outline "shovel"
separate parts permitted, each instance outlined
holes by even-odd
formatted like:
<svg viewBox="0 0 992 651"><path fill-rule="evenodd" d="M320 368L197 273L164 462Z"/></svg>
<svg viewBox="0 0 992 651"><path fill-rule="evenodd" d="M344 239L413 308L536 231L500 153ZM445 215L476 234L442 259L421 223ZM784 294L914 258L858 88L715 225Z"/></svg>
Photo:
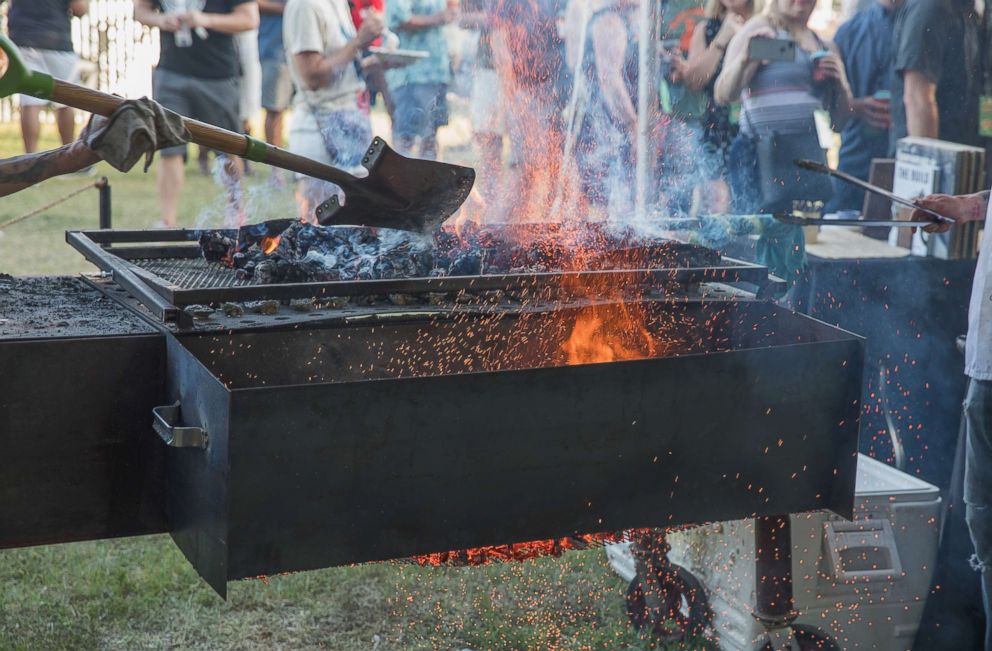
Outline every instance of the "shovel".
<svg viewBox="0 0 992 651"><path fill-rule="evenodd" d="M345 196L343 204L334 196L316 208L316 219L322 225L348 225L389 228L425 233L435 230L462 205L474 185L475 173L471 168L438 162L407 158L395 152L381 139L376 136L361 160L369 175L360 178L331 166L289 152L254 138L183 117L184 124L190 133L192 142L223 152L334 183L341 188ZM124 99L54 78L49 75L28 69L21 59L17 47L8 39L0 34L0 98L18 93L48 100L108 117Z"/></svg>

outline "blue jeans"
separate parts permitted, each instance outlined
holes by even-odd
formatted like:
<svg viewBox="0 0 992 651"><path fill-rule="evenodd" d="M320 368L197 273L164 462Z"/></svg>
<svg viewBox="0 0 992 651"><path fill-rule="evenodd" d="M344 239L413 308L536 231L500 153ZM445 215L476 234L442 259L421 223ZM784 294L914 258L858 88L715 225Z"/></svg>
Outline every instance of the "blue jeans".
<svg viewBox="0 0 992 651"><path fill-rule="evenodd" d="M966 505L966 518L975 550L971 563L982 575L983 601L986 619L985 651L992 651L992 381L971 379L964 405L964 411L967 427L966 466L964 484L964 498Z"/></svg>

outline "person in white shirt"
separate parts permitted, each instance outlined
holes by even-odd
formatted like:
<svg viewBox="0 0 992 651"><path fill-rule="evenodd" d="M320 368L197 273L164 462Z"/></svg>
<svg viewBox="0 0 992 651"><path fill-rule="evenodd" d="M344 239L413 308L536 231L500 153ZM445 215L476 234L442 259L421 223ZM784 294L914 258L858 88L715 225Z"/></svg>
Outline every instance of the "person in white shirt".
<svg viewBox="0 0 992 651"><path fill-rule="evenodd" d="M983 599L986 617L985 651L992 651L992 212L989 205L990 191L960 196L933 195L917 200L920 207L936 211L961 223L984 220L985 228L971 294L965 362L965 372L970 380L964 407L967 432L964 496L967 522L975 550L972 565L982 573ZM946 223L932 223L922 228L928 232L944 232L952 226ZM918 210L911 217L917 221L931 221L931 216Z"/></svg>
<svg viewBox="0 0 992 651"><path fill-rule="evenodd" d="M359 30L355 29L347 0L287 0L283 19L284 46L296 91L290 127L288 149L293 152L348 171L358 169L364 152L372 141L368 92L360 74L359 54L382 34L384 24L382 17L371 11ZM307 177L299 177L301 185L299 194L301 218L309 220L317 205L340 190L332 184Z"/></svg>

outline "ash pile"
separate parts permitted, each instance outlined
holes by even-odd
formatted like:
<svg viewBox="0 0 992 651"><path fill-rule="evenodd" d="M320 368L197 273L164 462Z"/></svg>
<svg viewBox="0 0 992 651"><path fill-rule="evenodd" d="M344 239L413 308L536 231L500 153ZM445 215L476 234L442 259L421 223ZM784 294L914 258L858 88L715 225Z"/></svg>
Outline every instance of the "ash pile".
<svg viewBox="0 0 992 651"><path fill-rule="evenodd" d="M431 235L416 235L403 231L357 227L324 227L292 220L274 220L232 231L204 231L198 240L205 259L230 266L240 279L263 284L392 279L426 277L534 273L625 268L651 268L717 265L720 253L670 240L644 240L627 231L616 231L597 225L583 225L579 228L558 224L484 226L472 225L455 230L439 230Z"/></svg>

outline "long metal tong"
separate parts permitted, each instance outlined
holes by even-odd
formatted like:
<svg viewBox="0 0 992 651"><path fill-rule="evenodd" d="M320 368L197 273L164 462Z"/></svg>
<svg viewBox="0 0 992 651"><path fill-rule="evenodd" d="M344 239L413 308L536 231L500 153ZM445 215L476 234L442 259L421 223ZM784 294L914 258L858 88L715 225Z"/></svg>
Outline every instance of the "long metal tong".
<svg viewBox="0 0 992 651"><path fill-rule="evenodd" d="M933 217L933 223L945 223L954 224L955 220L930 209L919 206L916 202L899 196L889 191L838 170L833 169L823 164L810 160L800 159L794 161L797 166L803 169L832 176L903 206L909 207ZM900 220L826 219L820 218L806 218L780 214L775 216L778 220L786 223L804 225L830 225L841 226L854 225L858 226L903 227L918 228L927 225L927 222Z"/></svg>

